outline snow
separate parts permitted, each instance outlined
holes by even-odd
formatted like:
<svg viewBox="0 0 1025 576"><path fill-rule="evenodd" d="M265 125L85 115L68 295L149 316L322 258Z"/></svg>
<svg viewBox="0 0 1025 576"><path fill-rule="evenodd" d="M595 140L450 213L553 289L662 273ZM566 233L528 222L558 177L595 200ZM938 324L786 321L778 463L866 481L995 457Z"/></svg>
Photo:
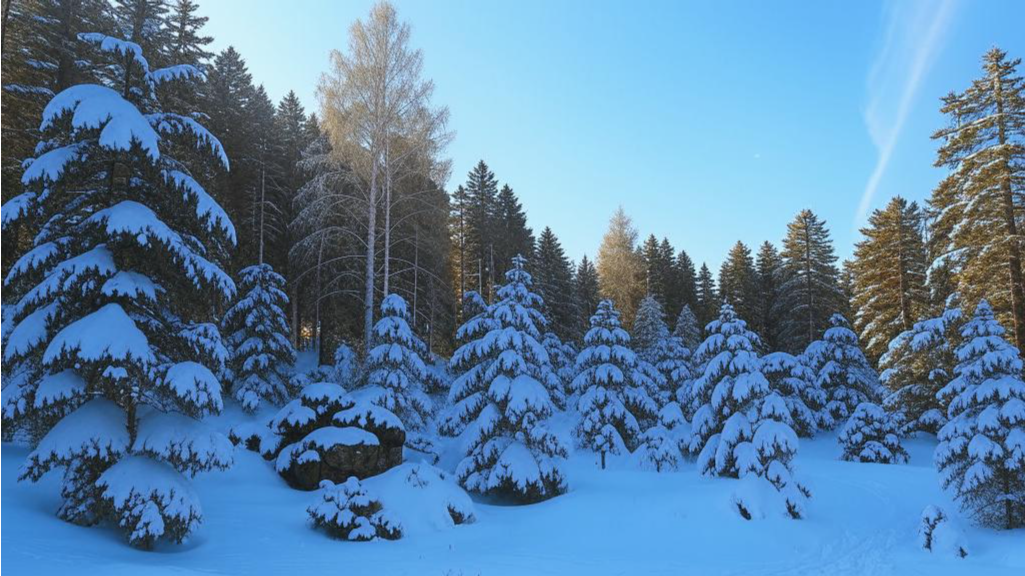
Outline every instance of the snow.
<svg viewBox="0 0 1025 576"><path fill-rule="evenodd" d="M51 574L84 573L110 574L167 573L273 574L336 571L341 561L347 573L391 575L429 574L538 575L544 576L641 574L676 575L905 575L910 574L1012 576L1025 571L1025 549L1021 531L994 531L961 522L971 551L967 558L920 550L917 529L922 510L932 503L954 512L958 509L939 488L931 459L933 440L916 439L908 441L911 463L902 467L839 462L835 435L825 434L803 442L795 465L815 491L806 520L794 521L770 514L763 520L745 521L729 505L740 481L702 478L687 461L676 472L641 471L623 458L611 458L609 470L597 470L595 454L580 451L565 464L570 492L543 503L526 506L496 505L483 500L472 503L477 521L461 526L436 525L425 512L417 524L407 520L419 503L390 500L390 484L404 481L397 469L363 482L402 523L406 532L400 540L348 545L311 531L305 511L317 494L289 489L259 455L238 449L235 466L224 472L199 475L192 485L203 502L203 523L189 543L153 554L131 550L107 527L80 528L54 518L59 478L45 478L39 487L16 482L17 469L28 449L5 442L2 453L2 483L5 518L14 529L4 533L5 565L15 573Z"/></svg>
<svg viewBox="0 0 1025 576"><path fill-rule="evenodd" d="M107 358L115 360L125 360L130 359L146 363L155 362L148 340L119 304L110 303L72 323L57 333L50 342L43 356L43 363L48 364L57 361L64 353L74 353L77 358L84 361L97 361Z"/></svg>
<svg viewBox="0 0 1025 576"><path fill-rule="evenodd" d="M76 130L102 128L99 135L99 144L107 149L127 151L135 144L140 145L154 161L160 156L159 145L160 137L143 114L130 102L109 87L89 84L71 86L57 94L44 109L40 130L45 130L60 116L68 111L73 111L72 125ZM30 169L50 174L54 168L50 166L36 168L35 164L43 161L39 158L33 162ZM32 182L35 178L27 170L22 182ZM56 163L58 158L47 160L47 164ZM66 154L62 159L67 162Z"/></svg>
<svg viewBox="0 0 1025 576"><path fill-rule="evenodd" d="M166 372L163 383L171 389L177 397L187 402L191 405L203 409L212 409L215 413L222 408L221 389L220 383L215 375L205 366L196 362L186 361L172 365Z"/></svg>
<svg viewBox="0 0 1025 576"><path fill-rule="evenodd" d="M86 382L82 377L72 370L68 369L55 374L48 374L41 379L36 390L34 404L36 408L43 408L84 394L86 389Z"/></svg>

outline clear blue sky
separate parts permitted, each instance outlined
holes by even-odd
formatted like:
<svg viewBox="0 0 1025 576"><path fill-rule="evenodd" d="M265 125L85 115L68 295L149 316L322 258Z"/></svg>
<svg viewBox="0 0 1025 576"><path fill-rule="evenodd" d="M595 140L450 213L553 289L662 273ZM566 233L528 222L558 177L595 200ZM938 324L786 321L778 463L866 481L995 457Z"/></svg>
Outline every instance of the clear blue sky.
<svg viewBox="0 0 1025 576"><path fill-rule="evenodd" d="M521 197L535 232L551 225L572 258L595 254L610 214L622 203L643 236L653 232L716 269L728 248L739 239L753 247L767 239L778 243L794 213L808 206L828 221L841 258L850 255L866 210L879 207L895 194L922 201L942 175L933 165L935 145L928 136L944 122L937 108L942 94L964 88L978 74L980 56L993 45L1025 58L1025 3L1020 0L737 2L488 1L395 1L400 16L413 26L413 45L424 50L426 74L436 82L436 103L448 105L456 138L449 151L453 164L451 190L482 157ZM234 44L274 100L293 88L310 110L316 110L315 86L333 48L345 49L349 24L369 11L371 0L297 0L292 2L200 0L217 50Z"/></svg>

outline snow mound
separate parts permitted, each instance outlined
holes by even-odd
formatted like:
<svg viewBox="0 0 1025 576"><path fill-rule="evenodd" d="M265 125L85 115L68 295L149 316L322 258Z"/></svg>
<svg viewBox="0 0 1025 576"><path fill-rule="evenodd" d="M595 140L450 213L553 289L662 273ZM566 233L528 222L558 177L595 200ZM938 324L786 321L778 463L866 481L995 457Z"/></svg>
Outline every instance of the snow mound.
<svg viewBox="0 0 1025 576"><path fill-rule="evenodd" d="M382 504L401 525L405 536L448 529L456 525L475 522L476 512L473 502L452 476L435 467L425 463L405 463L377 476L365 480L364 485L374 490Z"/></svg>

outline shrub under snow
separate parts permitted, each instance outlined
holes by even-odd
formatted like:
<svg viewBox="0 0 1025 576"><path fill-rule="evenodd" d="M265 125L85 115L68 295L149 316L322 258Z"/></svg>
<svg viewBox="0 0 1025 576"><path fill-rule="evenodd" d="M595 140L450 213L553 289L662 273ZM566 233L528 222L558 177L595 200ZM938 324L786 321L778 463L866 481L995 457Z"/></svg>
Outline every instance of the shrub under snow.
<svg viewBox="0 0 1025 576"><path fill-rule="evenodd" d="M352 477L342 483L336 484L325 480L321 486L321 499L309 507L307 511L315 526L324 529L333 537L353 541L370 541L378 538L392 540L400 538L402 534L402 527L383 508L379 500L365 489L358 479Z"/></svg>
<svg viewBox="0 0 1025 576"><path fill-rule="evenodd" d="M922 548L931 552L957 556L963 558L969 554L965 535L955 523L949 519L942 509L933 505L928 505L923 511L918 531L919 543Z"/></svg>

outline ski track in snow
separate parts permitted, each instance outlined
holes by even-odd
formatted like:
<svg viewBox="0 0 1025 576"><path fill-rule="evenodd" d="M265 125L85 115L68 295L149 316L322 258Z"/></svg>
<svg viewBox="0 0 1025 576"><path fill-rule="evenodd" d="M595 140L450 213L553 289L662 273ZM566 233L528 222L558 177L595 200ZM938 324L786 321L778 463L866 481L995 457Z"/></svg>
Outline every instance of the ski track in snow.
<svg viewBox="0 0 1025 576"><path fill-rule="evenodd" d="M194 539L179 547L165 545L150 553L131 550L115 531L106 527L83 528L64 523L52 515L58 501L55 475L35 486L15 480L28 449L14 444L3 444L2 492L7 520L2 542L8 574L239 574L316 573L336 569L346 574L469 576L516 575L722 575L785 576L812 575L1025 574L1025 531L1002 533L977 528L964 521L972 556L964 560L932 555L917 548L916 531L921 511L928 504L937 504L956 516L957 508L941 493L930 458L934 440L910 440L911 465L877 465L840 462L834 434L812 440L802 440L796 472L813 490L806 520L796 521L776 517L747 523L732 511L728 500L736 481L700 477L689 462L676 473L641 472L628 457L612 458L609 471L597 471L594 454L579 452L566 464L570 493L532 506L497 506L477 501L477 523L444 531L412 535L395 542L352 543L335 541L309 527L305 510L317 494L288 489L267 462L252 453L236 449L233 470L200 475L194 483L204 506L205 521Z"/></svg>

